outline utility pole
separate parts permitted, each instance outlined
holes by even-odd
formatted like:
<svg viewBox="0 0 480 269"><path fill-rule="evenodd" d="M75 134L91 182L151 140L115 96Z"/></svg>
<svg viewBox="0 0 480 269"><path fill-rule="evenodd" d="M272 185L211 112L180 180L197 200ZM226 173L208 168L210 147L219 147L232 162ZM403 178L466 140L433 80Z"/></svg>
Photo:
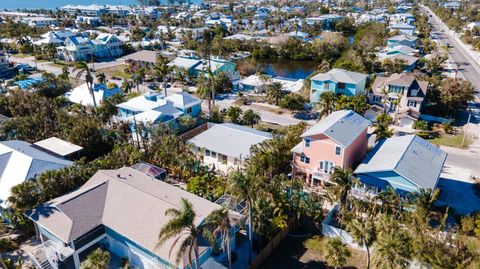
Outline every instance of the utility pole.
<svg viewBox="0 0 480 269"><path fill-rule="evenodd" d="M467 119L467 124L465 125L464 132L461 145L463 148L466 139L467 133L468 124L470 123L471 115L471 113L469 113L468 120Z"/></svg>

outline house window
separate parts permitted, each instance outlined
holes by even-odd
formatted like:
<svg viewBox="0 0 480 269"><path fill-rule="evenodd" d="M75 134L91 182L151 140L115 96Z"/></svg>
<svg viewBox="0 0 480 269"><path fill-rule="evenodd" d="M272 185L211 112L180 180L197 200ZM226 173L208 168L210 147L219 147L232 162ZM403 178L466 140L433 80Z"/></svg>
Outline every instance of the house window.
<svg viewBox="0 0 480 269"><path fill-rule="evenodd" d="M193 113L192 112L192 107L190 107L186 109L186 113L189 114Z"/></svg>
<svg viewBox="0 0 480 269"><path fill-rule="evenodd" d="M305 139L305 147L310 147L311 141L310 139Z"/></svg>
<svg viewBox="0 0 480 269"><path fill-rule="evenodd" d="M210 150L205 150L205 156L211 156L211 154Z"/></svg>
<svg viewBox="0 0 480 269"><path fill-rule="evenodd" d="M214 159L215 158L217 157L217 153L213 151L211 151L211 155Z"/></svg>
<svg viewBox="0 0 480 269"><path fill-rule="evenodd" d="M324 82L324 89L329 89L329 82Z"/></svg>
<svg viewBox="0 0 480 269"><path fill-rule="evenodd" d="M339 82L338 85L338 89L345 89L345 85L346 87L345 83Z"/></svg>
<svg viewBox="0 0 480 269"><path fill-rule="evenodd" d="M341 147L337 146L335 148L335 153L336 155L340 155L341 153Z"/></svg>
<svg viewBox="0 0 480 269"><path fill-rule="evenodd" d="M322 171L322 169L324 173L327 173L332 174L334 170L335 165L332 162L328 161L320 161L319 166L319 170Z"/></svg>
<svg viewBox="0 0 480 269"><path fill-rule="evenodd" d="M415 101L408 101L408 106L412 107L416 107L417 106L417 102Z"/></svg>
<svg viewBox="0 0 480 269"><path fill-rule="evenodd" d="M300 159L301 162L309 164L310 162L310 158L307 157L303 155L302 156L301 154Z"/></svg>
<svg viewBox="0 0 480 269"><path fill-rule="evenodd" d="M379 102L381 101L381 96L377 96L375 95L373 99L373 101L378 103Z"/></svg>
<svg viewBox="0 0 480 269"><path fill-rule="evenodd" d="M228 157L227 156L222 154L218 154L219 159L221 163L226 164L227 164Z"/></svg>
<svg viewBox="0 0 480 269"><path fill-rule="evenodd" d="M389 92L392 93L398 93L402 94L403 92L403 88L402 86L390 85Z"/></svg>

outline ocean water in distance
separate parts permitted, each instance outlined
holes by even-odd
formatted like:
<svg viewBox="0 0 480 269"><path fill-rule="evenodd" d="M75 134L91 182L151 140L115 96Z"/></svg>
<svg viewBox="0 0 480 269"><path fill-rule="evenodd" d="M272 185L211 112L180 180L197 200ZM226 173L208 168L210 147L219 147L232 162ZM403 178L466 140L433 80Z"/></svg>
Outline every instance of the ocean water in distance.
<svg viewBox="0 0 480 269"><path fill-rule="evenodd" d="M89 5L93 4L102 5L139 5L138 0L0 0L0 10L33 9L54 9L59 8L66 5ZM187 2L194 3L200 3L202 0L191 0ZM166 0L161 0L162 5L170 3Z"/></svg>

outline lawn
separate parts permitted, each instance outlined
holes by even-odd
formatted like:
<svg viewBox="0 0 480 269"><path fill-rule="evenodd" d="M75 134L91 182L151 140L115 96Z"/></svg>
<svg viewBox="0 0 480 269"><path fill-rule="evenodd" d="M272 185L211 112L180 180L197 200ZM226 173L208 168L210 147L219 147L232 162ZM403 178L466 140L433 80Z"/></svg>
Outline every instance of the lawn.
<svg viewBox="0 0 480 269"><path fill-rule="evenodd" d="M452 135L446 134L442 134L436 138L430 139L428 141L434 144L439 145L452 147L459 148L468 148L472 141L471 140L467 135L467 137L463 146L462 147L463 133L457 133L459 134Z"/></svg>
<svg viewBox="0 0 480 269"><path fill-rule="evenodd" d="M262 264L261 269L281 269L285 268L292 269L317 268L329 268L324 261L322 255L311 250L306 249L303 244L309 238L296 238L287 236L284 241L280 244L276 250L272 252L269 258ZM349 259L346 266L343 268L355 268L362 269L366 268L366 256L364 251L357 249L350 248L352 255Z"/></svg>
<svg viewBox="0 0 480 269"><path fill-rule="evenodd" d="M116 66L102 69L95 70L98 72L102 72L107 76L112 77L116 77L124 79L130 79L131 75L126 73L125 72L124 70L125 66L123 65L118 65L120 66Z"/></svg>

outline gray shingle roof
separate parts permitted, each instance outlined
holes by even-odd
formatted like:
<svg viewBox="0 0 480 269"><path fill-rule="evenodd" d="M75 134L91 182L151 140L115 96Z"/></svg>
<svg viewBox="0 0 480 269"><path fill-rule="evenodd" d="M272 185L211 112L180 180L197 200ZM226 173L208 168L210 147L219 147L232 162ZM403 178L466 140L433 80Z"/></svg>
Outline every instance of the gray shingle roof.
<svg viewBox="0 0 480 269"><path fill-rule="evenodd" d="M348 147L370 124L368 120L351 110L341 110L339 111L335 111L302 134L301 137L307 137L316 135L320 134L324 134L344 147Z"/></svg>
<svg viewBox="0 0 480 269"><path fill-rule="evenodd" d="M109 228L162 258L175 265L175 257L169 257L170 248L175 239L168 240L158 247L159 230L171 219L165 216L165 210L172 208L179 208L182 198L189 200L193 205L196 214L195 225L199 225L212 211L221 208L221 206L174 186L158 180L132 168L124 167L117 170L100 170L78 190L55 199L38 207L27 213L27 216L38 224L57 236L64 242L69 242L76 239L100 225L104 225ZM230 215L234 223L244 216L230 210ZM172 252L176 252L177 248L174 248Z"/></svg>
<svg viewBox="0 0 480 269"><path fill-rule="evenodd" d="M356 174L365 174L379 172L394 171L420 188L425 188L434 189L436 185L439 176L442 170L447 154L436 146L415 135L406 135L408 136L393 137L380 142L374 148L367 157L358 167L355 171Z"/></svg>

